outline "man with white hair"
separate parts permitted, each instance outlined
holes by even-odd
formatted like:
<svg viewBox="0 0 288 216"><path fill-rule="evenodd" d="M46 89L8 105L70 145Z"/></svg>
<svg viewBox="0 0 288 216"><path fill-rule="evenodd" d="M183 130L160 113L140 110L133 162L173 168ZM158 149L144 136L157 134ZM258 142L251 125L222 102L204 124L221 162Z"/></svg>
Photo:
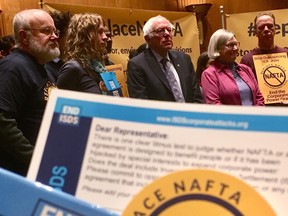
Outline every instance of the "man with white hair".
<svg viewBox="0 0 288 216"><path fill-rule="evenodd" d="M1 127L0 134L0 167L4 168L22 175L26 175L33 152L47 100L51 89L56 87L44 68L44 64L60 55L57 40L60 32L55 27L52 17L45 11L37 9L31 9L22 11L16 14L13 20L14 33L16 45L11 54L0 60L0 123Z"/></svg>
<svg viewBox="0 0 288 216"><path fill-rule="evenodd" d="M196 80L196 77L194 69L190 56L182 52L171 50L173 46L173 41L174 25L164 17L159 15L158 16L150 18L143 27L144 37L148 46L143 52L129 60L127 67L128 74L127 81L129 96L133 98L178 102L198 103L202 103L202 97L200 89Z"/></svg>

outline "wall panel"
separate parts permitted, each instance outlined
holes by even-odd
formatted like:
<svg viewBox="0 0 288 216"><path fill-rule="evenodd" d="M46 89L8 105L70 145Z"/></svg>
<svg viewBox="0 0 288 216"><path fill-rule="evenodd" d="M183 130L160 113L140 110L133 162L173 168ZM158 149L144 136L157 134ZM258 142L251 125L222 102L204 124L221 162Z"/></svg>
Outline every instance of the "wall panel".
<svg viewBox="0 0 288 216"><path fill-rule="evenodd" d="M61 0L61 4L77 4L99 6L108 7L127 8L147 9L148 10L164 10L166 6L169 1L161 0L144 0L146 1L138 0L105 0L107 1L99 0ZM59 0L48 0L45 2L55 3L59 3Z"/></svg>
<svg viewBox="0 0 288 216"><path fill-rule="evenodd" d="M281 9L288 8L288 1L284 0L221 0L61 0L61 3L68 4L77 4L109 7L126 8L130 8L152 10L181 11L185 11L185 4L202 3L212 3L212 6L205 18L206 32L203 45L201 48L202 52L207 48L210 36L213 32L222 27L221 22L221 16L219 8L222 4L224 7L224 12L228 14L259 11ZM12 34L12 28L11 24L14 14L20 10L31 8L39 8L39 0L1 0L3 10L2 17L4 25L3 30L3 34ZM43 0L44 2L59 3L59 0Z"/></svg>
<svg viewBox="0 0 288 216"><path fill-rule="evenodd" d="M14 16L17 12L21 10L20 7L20 1L18 0L2 0L1 7L2 5L2 14L1 14L3 21L3 35L11 34L13 33L12 22Z"/></svg>

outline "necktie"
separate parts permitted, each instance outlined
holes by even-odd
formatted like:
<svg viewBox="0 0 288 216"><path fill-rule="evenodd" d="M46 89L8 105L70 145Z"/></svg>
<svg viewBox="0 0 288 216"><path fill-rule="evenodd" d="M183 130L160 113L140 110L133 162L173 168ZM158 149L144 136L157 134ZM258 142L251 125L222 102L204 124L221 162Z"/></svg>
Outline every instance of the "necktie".
<svg viewBox="0 0 288 216"><path fill-rule="evenodd" d="M163 66L165 74L171 88L176 101L179 102L185 102L185 100L179 86L173 73L167 65L167 62L170 61L166 58L162 58L161 62Z"/></svg>

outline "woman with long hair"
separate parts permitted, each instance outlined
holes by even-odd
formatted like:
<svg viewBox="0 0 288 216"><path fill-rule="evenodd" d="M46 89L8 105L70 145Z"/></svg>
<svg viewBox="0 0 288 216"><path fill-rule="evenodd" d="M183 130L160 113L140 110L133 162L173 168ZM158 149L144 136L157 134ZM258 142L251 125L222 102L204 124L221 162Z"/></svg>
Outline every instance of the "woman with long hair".
<svg viewBox="0 0 288 216"><path fill-rule="evenodd" d="M105 24L102 16L94 13L85 13L83 14L77 14L73 15L70 21L67 32L67 40L64 49L64 59L65 63L60 70L59 76L57 82L58 88L63 89L100 94L102 93L101 89L105 88L104 82L101 79L100 73L104 72L106 71L102 57L104 52L105 52L107 37L105 33Z"/></svg>

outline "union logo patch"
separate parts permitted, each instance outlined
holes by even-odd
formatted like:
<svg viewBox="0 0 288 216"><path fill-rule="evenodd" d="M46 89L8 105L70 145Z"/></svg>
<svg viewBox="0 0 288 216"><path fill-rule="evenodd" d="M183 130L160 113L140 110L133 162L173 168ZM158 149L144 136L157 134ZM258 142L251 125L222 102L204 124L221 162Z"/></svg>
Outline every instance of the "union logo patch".
<svg viewBox="0 0 288 216"><path fill-rule="evenodd" d="M47 81L44 88L44 98L47 102L49 98L50 93L51 95L51 90L53 89L57 89L57 86L53 83L51 81Z"/></svg>

